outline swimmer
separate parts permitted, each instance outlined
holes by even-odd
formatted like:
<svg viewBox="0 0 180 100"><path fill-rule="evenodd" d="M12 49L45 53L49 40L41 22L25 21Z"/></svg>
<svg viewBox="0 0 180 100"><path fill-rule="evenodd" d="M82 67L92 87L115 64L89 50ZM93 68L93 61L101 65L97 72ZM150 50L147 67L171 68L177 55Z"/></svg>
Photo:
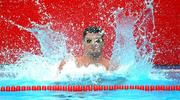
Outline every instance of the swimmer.
<svg viewBox="0 0 180 100"><path fill-rule="evenodd" d="M77 66L79 67L83 66L87 66L91 64L98 65L100 64L104 66L106 70L110 70L110 65L112 70L113 67L113 69L117 68L117 64L110 63L110 61L102 56L102 49L104 45L104 39L103 41L104 32L101 28L94 26L93 27L89 27L84 30L83 35L83 46L84 50L83 55L79 57L75 57ZM64 59L59 66L59 70L62 70L64 65L66 64L66 62Z"/></svg>

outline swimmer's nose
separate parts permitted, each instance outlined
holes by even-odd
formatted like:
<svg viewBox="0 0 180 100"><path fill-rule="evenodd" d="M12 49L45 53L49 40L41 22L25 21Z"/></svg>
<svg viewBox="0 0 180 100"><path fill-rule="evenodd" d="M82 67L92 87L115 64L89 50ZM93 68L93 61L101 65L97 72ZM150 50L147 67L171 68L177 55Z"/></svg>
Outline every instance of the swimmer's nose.
<svg viewBox="0 0 180 100"><path fill-rule="evenodd" d="M94 49L96 49L100 46L97 44L93 44L92 47Z"/></svg>

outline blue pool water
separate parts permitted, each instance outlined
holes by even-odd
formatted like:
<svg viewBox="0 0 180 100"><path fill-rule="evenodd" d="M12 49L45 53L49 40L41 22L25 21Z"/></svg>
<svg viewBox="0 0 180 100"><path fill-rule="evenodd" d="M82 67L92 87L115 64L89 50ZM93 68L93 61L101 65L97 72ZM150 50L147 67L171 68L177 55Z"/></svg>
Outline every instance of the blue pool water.
<svg viewBox="0 0 180 100"><path fill-rule="evenodd" d="M107 99L107 100L111 99L115 100L119 99L128 100L135 100L133 99L142 100L153 100L151 99L160 100L179 100L180 98L180 92L178 91L151 91L133 90L116 90L112 91L98 91L78 92L73 92L53 91L30 91L10 92L0 92L0 99L3 100L9 100L13 99L18 100L22 100L26 99L29 100L33 99L38 100L65 100L78 99L76 100L83 99L87 100L91 99L95 99L102 100ZM124 78L111 79L107 77L104 78L104 80L102 76L100 81L96 84L101 85L175 85L180 84L180 81L178 80L143 80L133 81L127 80ZM29 86L36 85L80 85L78 84L84 85L84 84L88 85L92 85L94 83L83 83L83 81L79 82L58 82L48 81L40 82L36 81L18 80L1 80L1 86L5 85L9 85L11 86L15 85L26 86L31 85Z"/></svg>
<svg viewBox="0 0 180 100"><path fill-rule="evenodd" d="M114 18L114 22L110 22L113 26L116 33L116 38L113 45L112 55L110 60L115 62L119 64L119 68L115 71L105 71L102 66L98 66L92 65L88 67L77 68L73 60L73 56L71 52L67 52L66 43L67 38L63 33L54 31L50 28L51 24L43 25L39 25L36 23L32 22L32 28L27 28L19 25L10 21L9 22L14 25L21 29L32 33L36 38L40 44L41 48L42 55L35 55L28 52L24 52L19 60L14 64L0 65L0 86L14 86L18 85L21 86L44 85L179 85L180 73L175 71L179 69L175 69L171 72L164 72L164 70L160 69L153 68L153 63L152 63L154 54L153 47L153 43L150 42L150 38L153 37L146 34L154 34L154 14L152 6L150 2L143 11L137 16L133 16L118 18L119 15L124 16L124 8L118 8L112 15ZM135 100L133 99L142 100L180 100L180 92L176 91L152 91L150 92L138 90L118 90L116 91L108 91L74 92L50 91L38 91L4 92L0 92L0 100L9 100L13 99L18 100L30 99L45 100L57 100L66 99L64 100L75 99L111 99ZM62 73L58 73L57 68L60 62L64 57L70 59ZM139 48L136 45L137 40L144 40ZM147 23L151 24L153 28L149 29ZM134 30L136 30L137 37L133 36ZM77 48L76 47L72 47L72 51ZM123 38L123 44L121 40L119 40Z"/></svg>

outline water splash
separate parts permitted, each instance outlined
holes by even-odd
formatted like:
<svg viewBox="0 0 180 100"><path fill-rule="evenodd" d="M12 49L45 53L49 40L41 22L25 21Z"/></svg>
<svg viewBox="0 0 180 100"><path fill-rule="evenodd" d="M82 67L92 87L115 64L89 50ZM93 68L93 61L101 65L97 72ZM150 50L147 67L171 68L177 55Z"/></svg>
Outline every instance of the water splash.
<svg viewBox="0 0 180 100"><path fill-rule="evenodd" d="M42 81L47 80L55 80L57 76L57 68L61 60L67 56L66 42L66 38L63 34L63 33L56 32L51 29L50 28L50 24L44 25L39 25L33 22L32 23L34 26L31 28L26 28L16 24L11 21L8 21L12 24L20 28L30 32L35 36L40 44L42 53L42 55L35 55L28 52L24 52L20 57L20 60L18 61L14 64L6 65L4 66L5 70L5 76L9 76L7 72L11 72L11 75L9 75L14 77L5 77L5 79L8 78L23 79L38 80Z"/></svg>
<svg viewBox="0 0 180 100"><path fill-rule="evenodd" d="M30 29L30 31L37 39L40 44L42 53L44 57L48 58L50 61L50 62L54 63L66 57L67 56L66 41L67 38L66 37L63 33L56 32L51 29L50 26L52 25L48 24L43 26L41 25L37 25L39 24L34 23L35 26L34 27Z"/></svg>
<svg viewBox="0 0 180 100"><path fill-rule="evenodd" d="M71 54L67 52L66 45L66 41L68 38L62 33L53 31L50 27L51 23L44 25L39 25L33 22L32 21L33 28L26 28L16 24L11 21L8 21L12 24L20 28L32 33L37 39L41 47L42 55L35 55L26 52L22 55L20 60L15 64L4 66L6 75L9 72L14 73L9 77L5 77L5 79L9 78L14 79L20 79L35 80L44 81L48 80L59 81L69 81L67 80L74 81L85 80L86 83L89 80L94 83L97 83L100 77L104 76L105 77L115 77L115 79L121 76L130 79L143 79L151 78L150 73L153 65L152 62L153 55L154 53L152 43L149 42L151 37L147 37L149 33L152 34L154 33L154 18L152 2L148 3L145 0L146 8L137 16L124 16L124 12L125 12L123 8L116 10L113 14L115 20L114 21L115 26L114 27L116 34L116 38L114 43L112 55L111 60L119 64L120 64L120 68L116 71L110 73L105 71L102 67L98 67L98 68L91 64L88 68L83 67L81 68L77 68L74 60L70 60L68 64L65 67L61 74L58 74L58 66L61 60L67 57L73 58ZM138 40L143 40L142 44L138 48L136 44ZM148 30L147 22L152 23L152 30ZM134 34L139 34L135 37ZM118 17L120 15L123 17Z"/></svg>
<svg viewBox="0 0 180 100"><path fill-rule="evenodd" d="M152 62L154 54L153 44L151 43L152 34L154 34L154 27L155 29L152 1L145 1L146 8L142 11L139 15L133 16L131 12L129 12L130 14L129 16L125 16L123 8L119 8L114 14L115 24L114 28L116 33L116 38L114 43L111 61L115 61L115 62L120 64L120 68L119 69L116 73L122 75L126 75L124 76L129 78L128 79L142 80L147 79L151 79L152 77L151 73L153 65L153 62ZM153 28L149 29L149 26ZM147 37L150 36L151 36L151 37ZM138 42L141 41L143 42Z"/></svg>

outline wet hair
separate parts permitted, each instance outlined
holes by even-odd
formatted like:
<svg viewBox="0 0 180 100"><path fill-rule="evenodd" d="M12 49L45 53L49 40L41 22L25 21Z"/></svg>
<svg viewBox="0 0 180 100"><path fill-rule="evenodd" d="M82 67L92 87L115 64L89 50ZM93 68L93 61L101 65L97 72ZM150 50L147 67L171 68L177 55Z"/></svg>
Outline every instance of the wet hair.
<svg viewBox="0 0 180 100"><path fill-rule="evenodd" d="M84 40L86 35L88 34L86 33L94 33L92 34L101 33L102 35L102 39L104 35L104 31L99 27L95 26L91 26L87 28L86 28L83 33L83 40Z"/></svg>

